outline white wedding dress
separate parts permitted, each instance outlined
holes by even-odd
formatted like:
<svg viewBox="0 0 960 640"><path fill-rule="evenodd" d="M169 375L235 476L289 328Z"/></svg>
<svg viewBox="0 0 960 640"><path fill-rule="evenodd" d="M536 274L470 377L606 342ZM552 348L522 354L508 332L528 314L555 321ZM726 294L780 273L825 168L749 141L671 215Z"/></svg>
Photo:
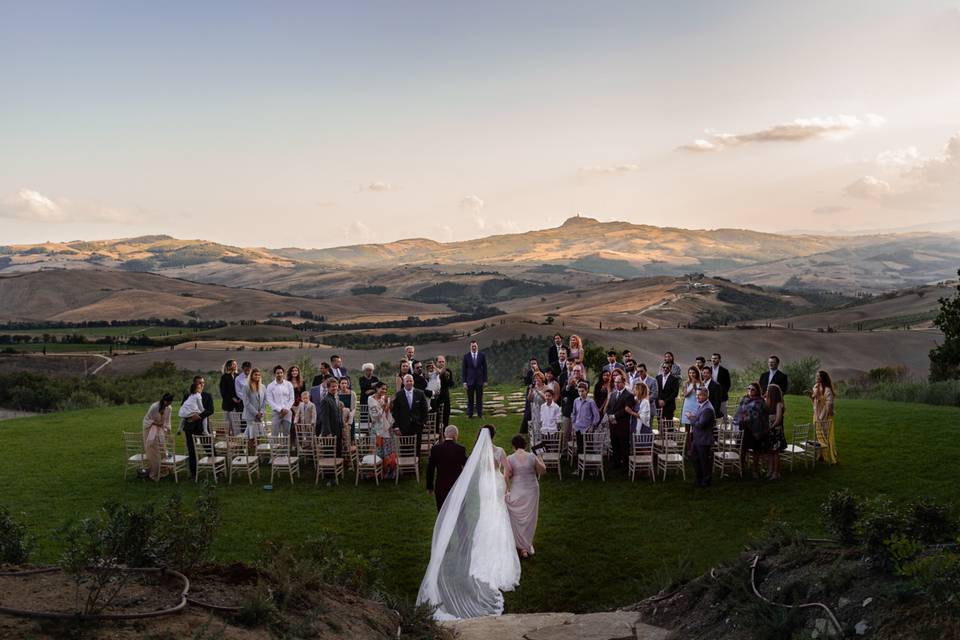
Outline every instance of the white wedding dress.
<svg viewBox="0 0 960 640"><path fill-rule="evenodd" d="M521 569L505 499L505 480L494 464L494 450L488 429L482 429L474 449L457 481L446 498L435 525L432 542L430 561L418 594L417 603L429 603L437 607L434 617L440 621L501 614L503 610L503 591L511 591L519 582Z"/></svg>

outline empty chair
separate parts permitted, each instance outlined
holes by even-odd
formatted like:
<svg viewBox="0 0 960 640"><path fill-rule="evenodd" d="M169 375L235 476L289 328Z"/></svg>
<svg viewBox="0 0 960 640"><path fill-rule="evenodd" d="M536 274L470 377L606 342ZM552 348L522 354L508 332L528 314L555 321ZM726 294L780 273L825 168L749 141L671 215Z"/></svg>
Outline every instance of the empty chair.
<svg viewBox="0 0 960 640"><path fill-rule="evenodd" d="M439 435L437 431L437 413L434 411L429 411L421 432L421 453L429 454L432 448L439 440Z"/></svg>
<svg viewBox="0 0 960 640"><path fill-rule="evenodd" d="M562 470L561 466L562 452L562 434L559 432L555 433L546 433L541 435L540 444L544 448L541 457L547 470L556 469L558 473L558 477L562 480ZM575 439L574 441L574 454L575 452Z"/></svg>
<svg viewBox="0 0 960 640"><path fill-rule="evenodd" d="M360 477L363 472L369 472L372 474L376 484L379 485L379 481L383 476L383 461L381 457L377 455L375 438L368 437L362 438L358 438L356 443L359 461L356 467L356 474L355 485L358 485Z"/></svg>
<svg viewBox="0 0 960 640"><path fill-rule="evenodd" d="M603 481L605 481L603 455L605 443L605 436L604 432L593 431L584 433L583 440L583 451L578 457L577 469L582 481L588 470L599 471Z"/></svg>
<svg viewBox="0 0 960 640"><path fill-rule="evenodd" d="M739 472L741 479L743 474L742 459L742 431L725 428L720 428L713 454L713 469L719 470L720 478L724 477L727 469Z"/></svg>
<svg viewBox="0 0 960 640"><path fill-rule="evenodd" d="M122 438L124 446L125 465L124 468L124 480L129 470L134 469L139 473L141 469L146 469L147 465L146 456L143 449L143 435L139 432L122 432Z"/></svg>
<svg viewBox="0 0 960 640"><path fill-rule="evenodd" d="M271 459L270 430L269 422L263 427L268 435L261 435L257 440L255 451L257 456L268 461Z"/></svg>
<svg viewBox="0 0 960 640"><path fill-rule="evenodd" d="M336 445L336 436L318 436L314 438L315 464L316 469L315 484L319 484L319 479L329 473L333 475L335 485L339 483L339 479L344 477L344 458L337 456Z"/></svg>
<svg viewBox="0 0 960 640"><path fill-rule="evenodd" d="M227 441L229 465L228 463L229 482L232 483L233 476L239 473L247 475L249 484L252 484L252 478L255 472L259 479L260 472L259 461L257 455L249 455L246 438L242 436L228 436Z"/></svg>
<svg viewBox="0 0 960 640"><path fill-rule="evenodd" d="M794 460L801 459L806 467L809 462L815 465L817 456L817 448L818 444L815 439L811 441L810 434L812 425L808 423L794 425L793 430L791 443L781 452L781 457L789 459L790 469L792 472Z"/></svg>
<svg viewBox="0 0 960 640"><path fill-rule="evenodd" d="M299 457L291 454L290 447L290 438L285 436L269 436L268 443L270 447L271 481L272 484L275 473L288 473L292 484L295 475L300 476L299 465Z"/></svg>
<svg viewBox="0 0 960 640"><path fill-rule="evenodd" d="M679 470L685 481L684 451L687 433L681 431L670 433L661 432L654 442L657 470L662 472L664 481L669 470Z"/></svg>
<svg viewBox="0 0 960 640"><path fill-rule="evenodd" d="M412 472L415 476L418 484L419 482L419 474L420 460L417 449L415 435L409 436L399 436L398 440L397 461L397 468L395 476L395 484L398 483L400 475L405 472Z"/></svg>
<svg viewBox="0 0 960 640"><path fill-rule="evenodd" d="M297 424L295 429L297 448L297 455L305 462L309 462L315 465L315 437L314 432L315 426L310 424Z"/></svg>
<svg viewBox="0 0 960 640"><path fill-rule="evenodd" d="M361 398L359 405L359 410L357 413L357 435L365 436L369 434L370 423L369 412L369 406L366 401L366 398Z"/></svg>
<svg viewBox="0 0 960 640"><path fill-rule="evenodd" d="M184 454L177 454L176 450L177 438L174 437L170 439L167 455L161 460L161 469L168 472L172 472L175 482L178 483L178 475L180 471L188 473L189 465L189 456Z"/></svg>
<svg viewBox="0 0 960 640"><path fill-rule="evenodd" d="M197 457L197 473L195 479L198 483L201 471L207 471L211 473L215 484L217 483L217 475L222 474L227 477L226 455L220 455L216 452L215 443L213 436L207 435L193 435L195 453Z"/></svg>
<svg viewBox="0 0 960 640"><path fill-rule="evenodd" d="M652 433L642 433L636 432L631 439L631 450L628 460L628 471L633 482L637 468L650 474L651 481L655 481L655 474L653 448L653 439L654 437Z"/></svg>

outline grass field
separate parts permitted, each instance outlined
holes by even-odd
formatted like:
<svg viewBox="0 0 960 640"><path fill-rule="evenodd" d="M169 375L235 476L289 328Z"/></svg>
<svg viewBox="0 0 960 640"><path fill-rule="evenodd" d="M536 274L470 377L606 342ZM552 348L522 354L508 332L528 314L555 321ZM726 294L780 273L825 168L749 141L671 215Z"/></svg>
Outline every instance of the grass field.
<svg viewBox="0 0 960 640"><path fill-rule="evenodd" d="M571 474L560 481L553 474L543 480L536 557L524 563L520 588L507 596L507 611L555 610L590 611L632 603L657 590L665 574L686 571L702 572L720 561L734 559L750 533L761 531L769 519L783 519L812 532L822 532L818 506L830 490L846 486L866 496L884 493L901 500L927 496L959 505L955 471L960 453L960 409L866 400L840 400L837 439L841 462L837 468L795 469L778 482L725 479L706 492L693 489L691 468L686 483L676 477L652 485L647 478L633 483L611 472L606 483L589 477L582 483ZM344 545L381 556L386 585L414 597L427 562L435 513L434 501L410 478L376 488L371 481L354 488L351 477L345 487L314 487L313 480L301 480L293 487L279 480L271 493L245 483L219 486L224 521L213 546L217 561L256 560L262 538L304 539L320 530L334 531ZM137 431L146 406L131 406L18 419L0 423L0 466L3 470L3 497L0 502L20 514L40 538L37 562L56 560L59 546L50 533L70 517L89 514L106 500L141 503L176 490L172 481L154 484L123 476L120 430ZM788 425L810 420L809 403L801 397L788 397ZM498 443L506 448L519 423L518 417L496 419ZM471 445L481 422L459 418L463 441ZM194 484L180 483L188 497L197 493Z"/></svg>

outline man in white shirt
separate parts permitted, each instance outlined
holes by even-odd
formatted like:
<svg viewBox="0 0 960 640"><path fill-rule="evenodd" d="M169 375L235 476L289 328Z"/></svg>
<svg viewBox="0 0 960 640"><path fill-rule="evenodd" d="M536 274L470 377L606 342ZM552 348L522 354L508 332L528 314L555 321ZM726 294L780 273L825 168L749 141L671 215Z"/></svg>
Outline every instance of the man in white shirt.
<svg viewBox="0 0 960 640"><path fill-rule="evenodd" d="M282 366L278 365L273 368L275 379L266 388L266 400L272 411L272 434L289 437L292 419L292 409L294 402L294 391L292 383L284 378L285 371Z"/></svg>
<svg viewBox="0 0 960 640"><path fill-rule="evenodd" d="M544 392L545 402L540 408L540 415L541 423L540 432L552 434L557 433L561 417L561 409L559 405L554 402L553 391L548 389Z"/></svg>

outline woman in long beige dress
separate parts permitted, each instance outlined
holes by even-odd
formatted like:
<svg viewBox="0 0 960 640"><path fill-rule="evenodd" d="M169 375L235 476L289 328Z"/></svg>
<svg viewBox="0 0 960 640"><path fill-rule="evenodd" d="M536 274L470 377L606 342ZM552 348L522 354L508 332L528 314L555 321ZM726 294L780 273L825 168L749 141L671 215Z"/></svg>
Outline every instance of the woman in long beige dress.
<svg viewBox="0 0 960 640"><path fill-rule="evenodd" d="M505 467L505 476L508 486L506 501L517 550L521 558L527 558L534 553L533 541L537 525L540 493L538 477L545 472L545 466L541 458L526 451L526 441L522 435L517 435L511 440L515 452L508 457Z"/></svg>
<svg viewBox="0 0 960 640"><path fill-rule="evenodd" d="M153 481L158 481L163 477L162 470L162 462L166 455L165 441L164 436L171 433L171 407L174 397L168 393L163 395L160 401L152 404L143 419L143 436L144 450L150 477Z"/></svg>
<svg viewBox="0 0 960 640"><path fill-rule="evenodd" d="M835 396L831 378L825 370L817 371L814 388L811 395L813 403L813 408L817 440L819 444L819 455L822 459L831 464L838 464L838 459L834 431L834 408Z"/></svg>

